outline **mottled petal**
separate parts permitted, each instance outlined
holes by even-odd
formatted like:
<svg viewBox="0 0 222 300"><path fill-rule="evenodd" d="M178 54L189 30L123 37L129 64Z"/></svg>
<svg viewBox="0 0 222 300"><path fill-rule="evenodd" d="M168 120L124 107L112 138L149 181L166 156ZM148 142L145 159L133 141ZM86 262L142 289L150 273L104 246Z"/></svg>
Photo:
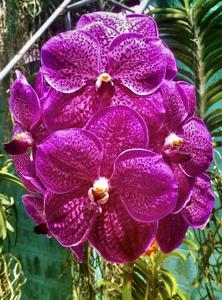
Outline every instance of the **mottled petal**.
<svg viewBox="0 0 222 300"><path fill-rule="evenodd" d="M39 99L35 91L27 81L23 75L17 70L17 78L12 86L10 90L10 98L9 103L11 111L15 120L22 125L24 130L28 131L39 121L41 114Z"/></svg>
<svg viewBox="0 0 222 300"><path fill-rule="evenodd" d="M43 143L38 146L35 159L36 169L38 175L46 187L56 193L62 193L69 192L79 187L86 182L93 182L98 176L103 153L101 144L97 137L85 130L77 129L69 129L55 132L48 137Z"/></svg>
<svg viewBox="0 0 222 300"><path fill-rule="evenodd" d="M135 94L128 89L123 87L124 86L116 87L116 91L114 97L113 95L111 105L122 105L120 104L126 105L130 107L139 113L143 118L146 124L149 129L149 134L152 131L157 131L161 126L163 122L165 110L163 103L163 98L160 92L158 91L146 96L139 96Z"/></svg>
<svg viewBox="0 0 222 300"><path fill-rule="evenodd" d="M117 33L124 33L128 31L128 27L125 16L118 14L107 12L93 12L95 13L86 14L80 17L79 21L77 22L76 29L84 29L87 25L92 23L95 22L100 22L104 25L116 30Z"/></svg>
<svg viewBox="0 0 222 300"><path fill-rule="evenodd" d="M108 73L112 75L115 83L122 84L127 87L135 93L139 95L148 95L155 91L161 84L165 76L166 66L166 53L165 48L162 43L158 38L146 38L141 34L129 33L127 34L123 34L114 39L110 47L108 59Z"/></svg>
<svg viewBox="0 0 222 300"><path fill-rule="evenodd" d="M159 224L157 233L156 238L159 246L164 253L168 253L172 251L181 245L181 243L182 243L188 228L188 225L180 213L176 214L173 214L169 215L160 221Z"/></svg>
<svg viewBox="0 0 222 300"><path fill-rule="evenodd" d="M128 28L128 32L140 33L148 37L157 37L159 36L158 29L156 23L154 19L148 16L146 16L142 14L130 14L126 16Z"/></svg>
<svg viewBox="0 0 222 300"><path fill-rule="evenodd" d="M47 128L46 127L46 126L42 119L40 119L40 121L32 128L31 133L32 137L36 144L39 144L49 136L50 134Z"/></svg>
<svg viewBox="0 0 222 300"><path fill-rule="evenodd" d="M69 32L62 33L51 39L45 43L41 51L42 65L42 71L46 80L52 87L61 92L71 93L76 91L85 85L90 80L96 80L100 69L100 46L93 36L85 32L79 31L67 31Z"/></svg>
<svg viewBox="0 0 222 300"><path fill-rule="evenodd" d="M71 193L63 194L58 194L48 193L45 199L45 212L46 222L48 226L50 233L64 246L68 247L77 245L81 243L86 240L92 226L96 218L100 214L99 206L90 202L88 198L88 187L84 187Z"/></svg>
<svg viewBox="0 0 222 300"><path fill-rule="evenodd" d="M215 198L211 188L211 184L209 176L205 174L202 175L196 178L195 183L195 185L192 191L191 197L189 202L186 206L181 212L183 216L190 226L194 227L195 228L200 228L206 224L209 219L211 213L213 209L215 202Z"/></svg>
<svg viewBox="0 0 222 300"><path fill-rule="evenodd" d="M177 198L177 186L174 174L168 165L162 160L161 156L157 155L153 152L147 150L137 149L132 149L124 152L118 157L115 163L114 170L111 180L111 186L118 191L121 196L121 199L126 209L132 217L139 221L146 222L150 222L158 220L164 217L171 212L172 212L175 207Z"/></svg>
<svg viewBox="0 0 222 300"><path fill-rule="evenodd" d="M95 87L89 86L80 91L73 93L67 94L61 93L53 89L49 92L43 107L44 120L49 131L53 132L54 131L74 127L83 127L92 115L99 109L100 105L99 99L96 98L96 94Z"/></svg>
<svg viewBox="0 0 222 300"><path fill-rule="evenodd" d="M101 110L91 118L85 128L86 129L94 133L100 140L103 146L104 150L104 155L101 168L101 175L105 176L109 178L112 173L113 169L113 165L115 160L119 154L125 150L132 148L146 148L148 144L148 133L146 125L140 115L130 108L126 106L119 105L105 108Z"/></svg>
<svg viewBox="0 0 222 300"><path fill-rule="evenodd" d="M166 70L165 79L172 80L174 79L177 73L177 69L176 60L171 50L166 46L166 55L167 63Z"/></svg>
<svg viewBox="0 0 222 300"><path fill-rule="evenodd" d="M18 173L22 173L24 175L30 176L35 176L35 167L34 163L31 159L29 154L27 153L23 153L25 154L12 156L13 162L16 168L16 170Z"/></svg>
<svg viewBox="0 0 222 300"><path fill-rule="evenodd" d="M178 88L180 91L181 95L183 95L183 97L187 99L186 102L187 100L189 110L189 114L188 114L190 117L194 115L195 114L196 106L196 91L194 86L186 82L180 81L178 82L177 83Z"/></svg>
<svg viewBox="0 0 222 300"><path fill-rule="evenodd" d="M36 224L40 224L45 222L44 211L44 201L43 197L34 195L23 195L22 197L22 201L25 208L26 213Z"/></svg>
<svg viewBox="0 0 222 300"><path fill-rule="evenodd" d="M30 154L27 152L21 155L12 156L13 162L15 166L17 173L25 187L28 191L38 193L44 193L46 189L40 180L36 175L35 165L33 160L31 160Z"/></svg>
<svg viewBox="0 0 222 300"><path fill-rule="evenodd" d="M95 37L95 38L98 42L101 48L101 59L102 65L106 65L107 63L107 57L109 49L109 47L113 39L118 36L118 33L113 29L107 26L104 26L102 23L98 22L94 22L85 26L83 31L85 31L89 33L93 36Z"/></svg>
<svg viewBox="0 0 222 300"><path fill-rule="evenodd" d="M182 146L180 150L185 153L191 154L191 158L190 160L180 164L183 171L190 176L197 176L203 173L210 165L212 161L213 157L213 149L211 141L211 137L209 132L202 120L196 118L192 118L184 124L181 130L178 134L183 137L183 142Z"/></svg>
<svg viewBox="0 0 222 300"><path fill-rule="evenodd" d="M118 263L128 263L135 260L146 251L153 239L156 233L157 223L144 223L138 222L129 216L129 215L122 204L118 195L112 193L107 203L102 206L102 212L94 224L88 239L91 245L108 261Z"/></svg>
<svg viewBox="0 0 222 300"><path fill-rule="evenodd" d="M44 194L46 191L46 189L39 179L38 177L29 175L23 175L22 173L18 173L18 175L22 182L24 186L24 188L30 192L35 193L39 193Z"/></svg>
<svg viewBox="0 0 222 300"><path fill-rule="evenodd" d="M36 73L34 84L34 88L39 98L41 98L45 96L47 94L50 87L47 84L45 80L42 72L41 70L41 68L37 74Z"/></svg>
<svg viewBox="0 0 222 300"><path fill-rule="evenodd" d="M177 213L183 209L187 203L189 201L193 186L194 186L195 178L193 177L189 177L181 170L177 164L171 164L171 167L173 171L176 178L177 183L178 187L178 196L175 209L174 209L173 213Z"/></svg>
<svg viewBox="0 0 222 300"><path fill-rule="evenodd" d="M84 243L82 243L76 246L70 247L70 249L75 255L79 263L82 263L84 260Z"/></svg>
<svg viewBox="0 0 222 300"><path fill-rule="evenodd" d="M167 128L171 131L176 130L188 116L189 109L187 99L183 94L181 94L180 90L178 87L178 83L173 81L165 80L164 80L161 86L161 91L163 96L165 108L166 108L165 121Z"/></svg>

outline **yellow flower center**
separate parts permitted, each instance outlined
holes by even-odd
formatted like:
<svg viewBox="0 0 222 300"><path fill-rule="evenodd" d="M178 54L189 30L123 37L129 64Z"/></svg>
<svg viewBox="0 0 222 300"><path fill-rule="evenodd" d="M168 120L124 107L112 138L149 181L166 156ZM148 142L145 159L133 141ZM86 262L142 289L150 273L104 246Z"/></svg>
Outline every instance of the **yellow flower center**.
<svg viewBox="0 0 222 300"><path fill-rule="evenodd" d="M96 202L98 205L104 204L108 201L109 195L109 184L108 179L104 177L101 177L95 181L93 185L94 186L90 188L88 192L88 196L92 203Z"/></svg>

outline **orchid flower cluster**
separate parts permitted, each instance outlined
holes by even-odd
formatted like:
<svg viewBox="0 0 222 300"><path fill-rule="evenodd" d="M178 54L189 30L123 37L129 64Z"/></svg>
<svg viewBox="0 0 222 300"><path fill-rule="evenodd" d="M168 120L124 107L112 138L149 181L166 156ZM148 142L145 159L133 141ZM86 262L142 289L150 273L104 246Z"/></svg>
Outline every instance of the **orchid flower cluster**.
<svg viewBox="0 0 222 300"><path fill-rule="evenodd" d="M108 261L118 263L128 263L134 261L146 251L155 239L163 253L168 253L180 245L189 227L198 228L204 227L208 221L214 205L214 196L211 189L210 179L206 172L211 163L213 156L211 137L203 121L195 117L195 89L190 83L174 80L177 72L175 58L165 43L159 38L157 26L152 18L138 14L125 15L102 12L96 12L81 16L74 30L59 34L45 43L41 51L41 66L32 87L27 81L23 74L17 71L17 77L10 90L10 107L14 120L14 134L11 142L5 145L5 149L11 154L19 176L30 194L24 195L22 199L27 213L36 223L35 231L52 236L63 246L71 249L77 256L79 261L83 261L83 244L87 243L94 248Z"/></svg>

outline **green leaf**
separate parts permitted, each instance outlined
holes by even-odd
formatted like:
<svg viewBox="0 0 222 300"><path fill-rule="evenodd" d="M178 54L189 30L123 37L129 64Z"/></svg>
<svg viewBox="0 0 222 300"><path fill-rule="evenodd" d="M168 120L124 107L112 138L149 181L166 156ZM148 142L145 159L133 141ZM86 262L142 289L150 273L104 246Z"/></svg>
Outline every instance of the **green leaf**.
<svg viewBox="0 0 222 300"><path fill-rule="evenodd" d="M96 285L99 287L103 286L109 288L110 288L119 292L120 294L121 292L121 288L115 283L108 281L102 280L100 280L96 282Z"/></svg>
<svg viewBox="0 0 222 300"><path fill-rule="evenodd" d="M19 178L11 174L6 172L0 171L0 181L3 180L10 182L17 185L21 187L24 187L20 180L18 179Z"/></svg>
<svg viewBox="0 0 222 300"><path fill-rule="evenodd" d="M158 272L162 275L161 276L165 282L169 285L171 292L171 296L175 295L176 293L177 288L177 284L174 276L169 272L165 270L162 269Z"/></svg>
<svg viewBox="0 0 222 300"><path fill-rule="evenodd" d="M168 259L168 257L173 257L174 256L179 258L184 261L186 261L187 258L186 255L185 256L182 252L174 251L166 255Z"/></svg>
<svg viewBox="0 0 222 300"><path fill-rule="evenodd" d="M6 222L6 226L7 230L12 231L10 232L15 232L15 231L11 224L7 221Z"/></svg>
<svg viewBox="0 0 222 300"><path fill-rule="evenodd" d="M6 224L7 220L6 217L5 212L2 206L0 204L0 238L4 240L6 238L7 234L7 229Z"/></svg>

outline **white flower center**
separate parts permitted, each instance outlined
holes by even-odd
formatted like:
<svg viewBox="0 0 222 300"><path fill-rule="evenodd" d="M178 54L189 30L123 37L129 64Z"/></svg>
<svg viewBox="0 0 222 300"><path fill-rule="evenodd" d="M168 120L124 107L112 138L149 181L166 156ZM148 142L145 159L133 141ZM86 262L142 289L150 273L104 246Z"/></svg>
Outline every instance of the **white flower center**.
<svg viewBox="0 0 222 300"><path fill-rule="evenodd" d="M104 204L108 201L109 197L109 183L108 179L104 177L101 177L95 181L92 188L89 189L88 194L89 199L94 203L95 202L100 205L103 204Z"/></svg>
<svg viewBox="0 0 222 300"><path fill-rule="evenodd" d="M171 147L175 147L177 148L181 146L183 142L183 139L175 134L176 133L171 133L170 135L166 137L164 145L165 148Z"/></svg>
<svg viewBox="0 0 222 300"><path fill-rule="evenodd" d="M105 73L100 74L97 79L96 82L96 88L99 89L104 81L104 83L112 82L112 78L108 73L104 72Z"/></svg>
<svg viewBox="0 0 222 300"><path fill-rule="evenodd" d="M20 140L26 141L28 144L32 145L33 141L33 139L30 133L28 132L22 132L18 134L15 136L15 139Z"/></svg>

